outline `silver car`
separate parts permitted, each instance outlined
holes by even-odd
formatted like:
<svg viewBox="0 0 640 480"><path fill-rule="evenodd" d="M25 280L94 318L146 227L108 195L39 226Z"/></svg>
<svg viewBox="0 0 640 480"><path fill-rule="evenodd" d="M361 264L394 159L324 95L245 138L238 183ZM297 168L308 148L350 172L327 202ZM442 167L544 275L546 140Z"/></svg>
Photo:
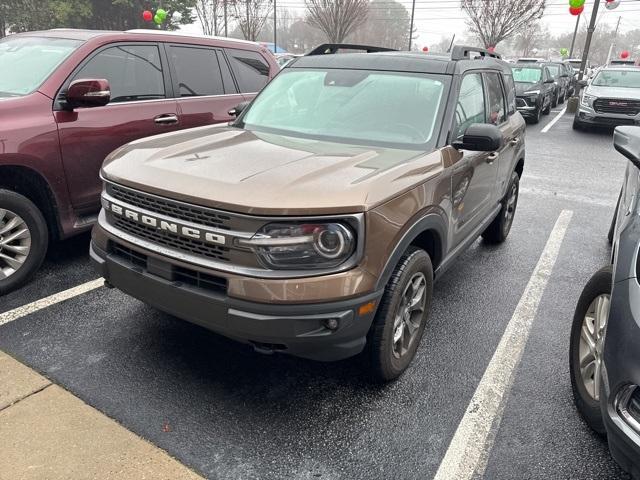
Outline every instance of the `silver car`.
<svg viewBox="0 0 640 480"><path fill-rule="evenodd" d="M609 66L601 69L584 89L580 98L579 107L574 118L573 128L579 130L589 126L605 126L612 127L622 125L640 125L640 68L631 66Z"/></svg>

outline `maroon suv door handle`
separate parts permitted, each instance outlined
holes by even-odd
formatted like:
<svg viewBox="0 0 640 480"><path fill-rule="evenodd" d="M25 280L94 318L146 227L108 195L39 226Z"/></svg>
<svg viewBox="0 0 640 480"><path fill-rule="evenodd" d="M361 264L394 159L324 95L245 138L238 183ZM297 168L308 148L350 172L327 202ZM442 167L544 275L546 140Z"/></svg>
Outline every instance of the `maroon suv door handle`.
<svg viewBox="0 0 640 480"><path fill-rule="evenodd" d="M165 125L175 124L178 123L178 118L176 114L163 114L154 118L154 121L156 124Z"/></svg>

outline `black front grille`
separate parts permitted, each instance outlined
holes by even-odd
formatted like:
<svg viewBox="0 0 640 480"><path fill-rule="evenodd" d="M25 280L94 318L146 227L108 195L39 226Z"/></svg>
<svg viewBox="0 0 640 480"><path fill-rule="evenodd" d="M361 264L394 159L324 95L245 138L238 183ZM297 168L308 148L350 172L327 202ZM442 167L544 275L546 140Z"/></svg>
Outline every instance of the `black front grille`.
<svg viewBox="0 0 640 480"><path fill-rule="evenodd" d="M523 98L516 98L516 106L519 107L527 107L527 104Z"/></svg>
<svg viewBox="0 0 640 480"><path fill-rule="evenodd" d="M219 229L231 230L228 224L231 218L223 213L203 207L182 203L132 190L112 184L108 184L108 193L113 197L134 206L177 219Z"/></svg>
<svg viewBox="0 0 640 480"><path fill-rule="evenodd" d="M179 284L184 284L210 291L222 293L226 293L228 284L227 279L187 268L170 265L171 275L173 281ZM109 252L133 265L146 269L148 257L145 255L129 248L114 242L110 242L109 247Z"/></svg>
<svg viewBox="0 0 640 480"><path fill-rule="evenodd" d="M147 226L123 217L112 216L112 221L114 226L122 231L157 244L212 259L223 261L229 261L228 254L229 248L206 243L195 239L191 239L177 236L173 233Z"/></svg>
<svg viewBox="0 0 640 480"><path fill-rule="evenodd" d="M599 98L594 101L594 110L598 113L609 113L630 115L634 116L640 113L640 100L613 99L603 98Z"/></svg>

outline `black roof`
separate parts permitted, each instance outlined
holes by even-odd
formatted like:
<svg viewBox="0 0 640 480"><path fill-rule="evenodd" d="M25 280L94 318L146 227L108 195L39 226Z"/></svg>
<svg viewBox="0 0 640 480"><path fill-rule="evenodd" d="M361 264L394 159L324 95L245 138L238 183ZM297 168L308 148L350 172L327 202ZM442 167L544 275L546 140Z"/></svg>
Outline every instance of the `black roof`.
<svg viewBox="0 0 640 480"><path fill-rule="evenodd" d="M420 52L395 51L391 52L357 53L345 53L305 56L298 58L284 68L315 68L338 69L353 69L442 74L459 74L469 70L480 69L495 69L507 73L511 71L510 64L499 59L487 56L475 59L454 60L448 54L437 55Z"/></svg>

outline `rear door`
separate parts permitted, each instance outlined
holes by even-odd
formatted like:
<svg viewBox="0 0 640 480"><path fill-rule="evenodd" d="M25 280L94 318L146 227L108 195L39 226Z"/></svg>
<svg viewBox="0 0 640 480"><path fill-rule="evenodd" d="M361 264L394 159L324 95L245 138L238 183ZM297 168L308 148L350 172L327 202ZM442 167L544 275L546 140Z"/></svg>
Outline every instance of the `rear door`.
<svg viewBox="0 0 640 480"><path fill-rule="evenodd" d="M480 225L490 212L495 203L495 192L498 167L497 156L491 152L479 152L463 150L463 158L455 164L452 180L453 226L452 238L455 246L467 238L469 234ZM456 106L452 140L461 139L468 127L475 123L487 123L489 117L488 100L482 74L478 72L466 73L462 78Z"/></svg>
<svg viewBox="0 0 640 480"><path fill-rule="evenodd" d="M155 43L139 43L113 44L100 48L89 56L70 77L60 91L65 91L71 81L78 79L107 79L110 85L111 101L107 106L88 108L79 108L72 111L64 110L61 101L56 102L54 114L58 127L63 162L73 206L80 214L96 211L99 206L99 196L101 189L99 170L105 157L115 149L130 141L179 128L176 102L173 98L167 70L166 60L162 57L159 46Z"/></svg>
<svg viewBox="0 0 640 480"><path fill-rule="evenodd" d="M167 52L171 67L174 89L176 94L182 128L187 128L231 121L232 117L227 112L244 100L244 98L238 91L232 76L230 68L221 50L217 48L197 45L173 44L167 46Z"/></svg>

